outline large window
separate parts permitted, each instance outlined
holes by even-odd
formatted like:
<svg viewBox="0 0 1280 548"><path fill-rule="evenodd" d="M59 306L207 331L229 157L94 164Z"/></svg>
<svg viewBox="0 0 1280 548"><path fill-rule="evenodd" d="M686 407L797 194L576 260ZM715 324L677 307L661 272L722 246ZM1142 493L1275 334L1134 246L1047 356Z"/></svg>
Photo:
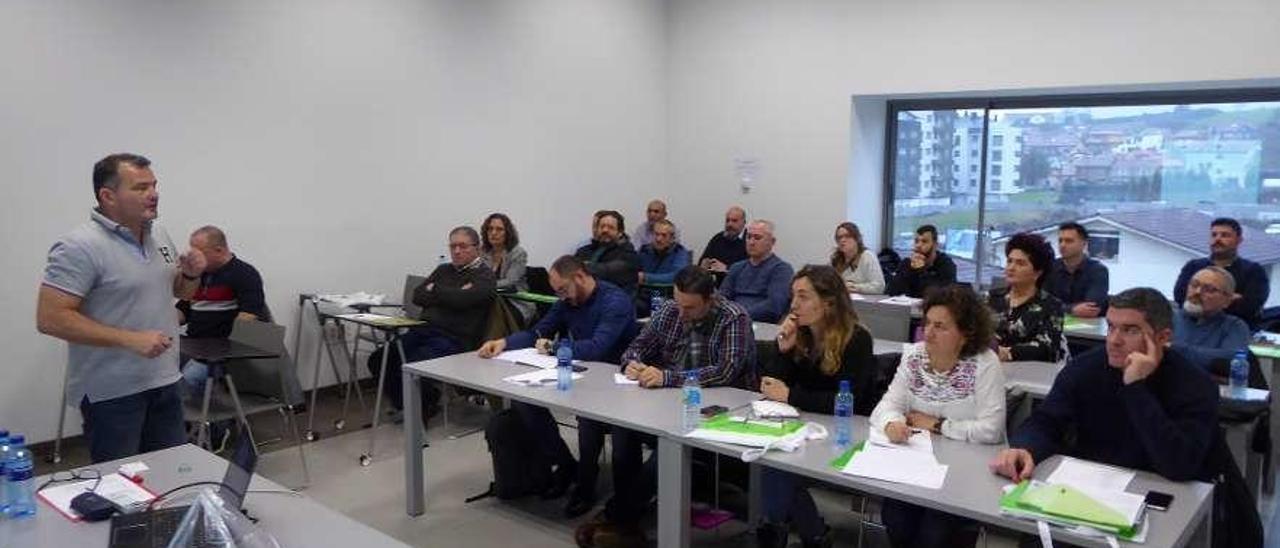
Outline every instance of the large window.
<svg viewBox="0 0 1280 548"><path fill-rule="evenodd" d="M1111 267L1111 292L1138 285L1154 286L1170 295L1177 272L1186 259L1208 255L1208 224L1216 216L1234 217L1246 226L1241 254L1280 274L1280 105L1280 90L1250 90L1233 92L1070 97L891 102L889 111L890 165L886 179L890 198L885 244L907 254L917 225L937 225L943 249L956 260L961 281L987 283L1002 275L1004 241L1015 232L1038 231L1056 245L1056 225L1066 221L1080 222L1092 231L1091 254ZM1272 291L1271 303L1280 302L1280 291Z"/></svg>

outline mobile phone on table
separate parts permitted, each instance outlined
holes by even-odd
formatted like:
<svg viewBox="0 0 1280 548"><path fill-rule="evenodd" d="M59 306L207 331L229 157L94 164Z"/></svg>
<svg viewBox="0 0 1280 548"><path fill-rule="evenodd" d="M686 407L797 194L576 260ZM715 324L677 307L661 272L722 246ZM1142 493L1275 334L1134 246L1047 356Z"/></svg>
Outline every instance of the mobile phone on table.
<svg viewBox="0 0 1280 548"><path fill-rule="evenodd" d="M1146 506L1151 509L1161 511L1166 511L1171 504L1174 498L1171 494L1155 491L1148 491L1145 497Z"/></svg>
<svg viewBox="0 0 1280 548"><path fill-rule="evenodd" d="M726 412L729 410L725 406L719 405L712 405L704 407L700 410L702 416L709 418Z"/></svg>

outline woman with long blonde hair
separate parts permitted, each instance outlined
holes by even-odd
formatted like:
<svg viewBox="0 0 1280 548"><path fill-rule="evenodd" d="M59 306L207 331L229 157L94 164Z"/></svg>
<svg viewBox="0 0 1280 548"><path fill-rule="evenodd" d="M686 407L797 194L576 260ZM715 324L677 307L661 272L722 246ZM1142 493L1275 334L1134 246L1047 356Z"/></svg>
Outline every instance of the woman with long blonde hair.
<svg viewBox="0 0 1280 548"><path fill-rule="evenodd" d="M842 382L849 382L854 396L854 413L868 416L876 404L876 371L871 334L859 323L842 279L833 267L824 265L807 265L793 276L790 313L780 325L777 356L765 365L760 388L767 399L788 403L803 411L832 414L836 395ZM808 482L796 475L765 467L762 478L765 522L758 531L759 546L786 546L788 524L795 526L804 546L829 546L830 533L807 490Z"/></svg>

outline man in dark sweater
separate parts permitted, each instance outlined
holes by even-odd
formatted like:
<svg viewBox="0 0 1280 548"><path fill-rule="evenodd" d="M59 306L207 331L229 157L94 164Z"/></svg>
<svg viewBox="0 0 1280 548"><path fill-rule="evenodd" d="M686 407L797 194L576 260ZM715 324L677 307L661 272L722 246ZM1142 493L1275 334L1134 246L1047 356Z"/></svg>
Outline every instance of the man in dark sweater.
<svg viewBox="0 0 1280 548"><path fill-rule="evenodd" d="M542 352L554 353L552 339L557 335L571 344L574 359L618 364L620 356L638 331L631 299L627 293L611 283L596 279L579 259L566 255L556 260L549 270L549 283L560 298L532 329L515 333L505 338L488 341L479 350L479 357L491 358L506 350L536 347ZM560 435L558 426L547 409L514 401L511 408L518 413L548 461L556 464L555 482L542 495L547 498L559 498L576 480L577 486L565 508L566 517L572 518L589 511L596 501L595 488L599 471L598 462L609 426L579 417L578 442L581 465L576 462Z"/></svg>
<svg viewBox="0 0 1280 548"><path fill-rule="evenodd" d="M730 266L737 262L747 258L746 242L744 238L746 222L746 211L737 205L729 208L725 214L724 230L714 235L709 241L703 251L698 265L715 274L718 283L722 281Z"/></svg>
<svg viewBox="0 0 1280 548"><path fill-rule="evenodd" d="M224 232L216 226L204 226L193 232L189 240L190 247L201 251L206 257L206 268L200 279L200 284L193 298L178 301L177 305L187 326L187 335L191 337L215 337L224 338L230 336L235 320L242 320L271 322L272 318L266 305L262 278L257 269L231 252Z"/></svg>
<svg viewBox="0 0 1280 548"><path fill-rule="evenodd" d="M1010 448L1002 451L991 463L992 470L1017 482L1030 477L1036 464L1051 456L1061 453L1092 461L1155 472L1173 481L1208 480L1213 476L1207 459L1217 426L1218 387L1204 371L1167 346L1172 338L1172 311L1164 295L1152 288L1133 288L1111 297L1106 317L1109 330L1105 351L1100 348L1074 359L1059 373L1046 399L1010 439ZM1076 434L1074 444L1067 445L1068 432Z"/></svg>
<svg viewBox="0 0 1280 548"><path fill-rule="evenodd" d="M412 301L423 309L420 318L428 324L410 330L402 339L406 359L411 362L432 359L477 349L483 337L486 323L496 294L496 280L493 270L485 265L480 255L478 233L470 226L459 226L449 233L450 263L438 266L414 292ZM398 360L387 359L387 376L384 382L384 395L396 409L403 409L402 394L401 365ZM440 394L423 380L424 414L429 414ZM367 365L376 378L381 368L381 355L376 354L370 357Z"/></svg>
<svg viewBox="0 0 1280 548"><path fill-rule="evenodd" d="M916 230L912 255L901 266L892 286L890 293L896 295L904 294L916 298L923 298L926 291L932 287L954 284L956 280L956 265L947 255L939 250L937 229L932 225L923 225Z"/></svg>
<svg viewBox="0 0 1280 548"><path fill-rule="evenodd" d="M640 268L639 257L633 245L625 237L625 223L622 214L616 211L606 210L599 213L596 218L593 238L591 242L581 247L573 255L586 264L591 274L619 287L631 295L635 295L638 284Z"/></svg>

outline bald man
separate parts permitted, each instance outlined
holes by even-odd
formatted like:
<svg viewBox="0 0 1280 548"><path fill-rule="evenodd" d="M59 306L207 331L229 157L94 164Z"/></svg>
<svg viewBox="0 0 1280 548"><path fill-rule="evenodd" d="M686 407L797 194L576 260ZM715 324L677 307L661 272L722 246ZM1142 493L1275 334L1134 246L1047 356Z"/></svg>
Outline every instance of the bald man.
<svg viewBox="0 0 1280 548"><path fill-rule="evenodd" d="M746 213L744 209L738 206L732 206L725 212L724 230L714 235L709 241L703 251L699 262L699 266L714 273L718 273L718 281L723 280L723 276L733 264L747 258L746 242L744 238L746 221Z"/></svg>
<svg viewBox="0 0 1280 548"><path fill-rule="evenodd" d="M642 223L637 229L632 240L634 247L638 249L646 245L654 244L655 235L654 232L656 222L667 220L667 206L662 200L654 199L647 204L646 211L646 222ZM680 243L680 231L676 228L673 243Z"/></svg>

